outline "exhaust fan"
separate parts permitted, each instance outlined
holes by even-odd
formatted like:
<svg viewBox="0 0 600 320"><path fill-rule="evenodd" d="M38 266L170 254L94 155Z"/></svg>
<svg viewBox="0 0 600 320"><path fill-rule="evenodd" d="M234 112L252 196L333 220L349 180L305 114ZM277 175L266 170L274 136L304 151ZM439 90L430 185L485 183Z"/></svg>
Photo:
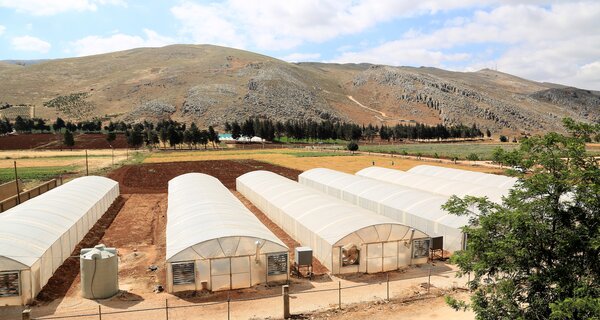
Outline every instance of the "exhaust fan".
<svg viewBox="0 0 600 320"><path fill-rule="evenodd" d="M357 246L353 244L349 244L347 245L342 247L341 252L342 250L342 266L347 266L359 264L359 252L360 252Z"/></svg>

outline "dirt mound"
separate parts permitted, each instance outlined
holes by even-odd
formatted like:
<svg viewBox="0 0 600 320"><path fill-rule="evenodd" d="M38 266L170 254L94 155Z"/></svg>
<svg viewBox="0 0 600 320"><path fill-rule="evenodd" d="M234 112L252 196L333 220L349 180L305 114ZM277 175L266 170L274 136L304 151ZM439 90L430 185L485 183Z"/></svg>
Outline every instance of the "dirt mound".
<svg viewBox="0 0 600 320"><path fill-rule="evenodd" d="M201 161L158 163L124 166L111 172L108 177L119 182L121 193L127 194L134 193L167 193L167 189L168 181L180 175L187 173L195 172L208 174L217 178L228 188L235 189L235 179L245 173L257 170L267 170L282 175L291 179L296 180L301 171L282 167L254 160L215 160L211 161Z"/></svg>

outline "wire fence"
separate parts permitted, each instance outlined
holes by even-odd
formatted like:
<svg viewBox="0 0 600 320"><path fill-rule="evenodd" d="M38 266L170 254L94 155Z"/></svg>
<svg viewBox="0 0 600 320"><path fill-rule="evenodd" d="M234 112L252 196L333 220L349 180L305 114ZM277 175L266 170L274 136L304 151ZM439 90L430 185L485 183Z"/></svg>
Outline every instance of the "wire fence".
<svg viewBox="0 0 600 320"><path fill-rule="evenodd" d="M28 320L71 319L97 320L108 319L163 319L167 320L180 319L242 319L258 317L264 318L269 317L282 318L294 314L302 314L312 312L316 310L341 309L347 305L364 302L399 300L412 300L419 297L437 296L428 294L431 288L437 290L434 294L438 294L459 288L456 282L438 288L430 281L414 284L410 290L406 287L406 279L398 279L391 281L389 277L373 282L351 284L338 281L336 286L331 282L331 287L322 289L303 289L306 285L299 285L296 291L288 291L290 286L282 286L282 294L261 295L256 297L227 298L219 301L194 303L180 298L173 298L165 299L163 304L137 308L117 309L116 304L110 307L98 304L96 309L82 309L60 314L33 317L30 311L24 310L21 319ZM445 274L433 274L440 277L447 278ZM414 289L418 287L421 291L415 293ZM405 285L400 285L404 281Z"/></svg>

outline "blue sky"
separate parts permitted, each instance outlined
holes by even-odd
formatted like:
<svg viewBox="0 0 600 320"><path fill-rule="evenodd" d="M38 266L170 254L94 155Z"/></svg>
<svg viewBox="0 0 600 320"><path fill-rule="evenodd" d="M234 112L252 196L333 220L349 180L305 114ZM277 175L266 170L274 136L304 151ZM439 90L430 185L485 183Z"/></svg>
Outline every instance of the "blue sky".
<svg viewBox="0 0 600 320"><path fill-rule="evenodd" d="M474 71L484 68L493 68L533 80L555 82L600 91L600 1L488 0L319 0L264 0L258 1L238 0L216 1L68 0L0 0L0 59L41 59L75 57L140 47L155 47L178 43L208 43L245 49L290 61L361 62L395 65L430 66L459 71Z"/></svg>

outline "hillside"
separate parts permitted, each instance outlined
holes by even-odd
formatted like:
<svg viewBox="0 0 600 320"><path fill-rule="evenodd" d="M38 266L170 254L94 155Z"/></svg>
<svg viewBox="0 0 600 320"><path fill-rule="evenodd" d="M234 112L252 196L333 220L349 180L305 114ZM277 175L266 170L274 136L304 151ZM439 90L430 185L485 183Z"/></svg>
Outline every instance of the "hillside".
<svg viewBox="0 0 600 320"><path fill-rule="evenodd" d="M476 123L495 132L539 131L560 130L560 119L567 116L583 121L600 121L600 97L598 93L546 83L534 82L492 70L464 73L431 68L396 67L362 64L289 63L269 57L245 51L209 45L174 45L161 48L143 48L86 57L44 61L25 65L0 63L0 106L0 115L33 114L39 117L92 118L135 120L166 118L217 125L251 116L263 116L275 119L334 119L364 123L382 123L391 124L416 121L431 124ZM57 101L69 101L69 107L61 108L43 104L58 97Z"/></svg>

